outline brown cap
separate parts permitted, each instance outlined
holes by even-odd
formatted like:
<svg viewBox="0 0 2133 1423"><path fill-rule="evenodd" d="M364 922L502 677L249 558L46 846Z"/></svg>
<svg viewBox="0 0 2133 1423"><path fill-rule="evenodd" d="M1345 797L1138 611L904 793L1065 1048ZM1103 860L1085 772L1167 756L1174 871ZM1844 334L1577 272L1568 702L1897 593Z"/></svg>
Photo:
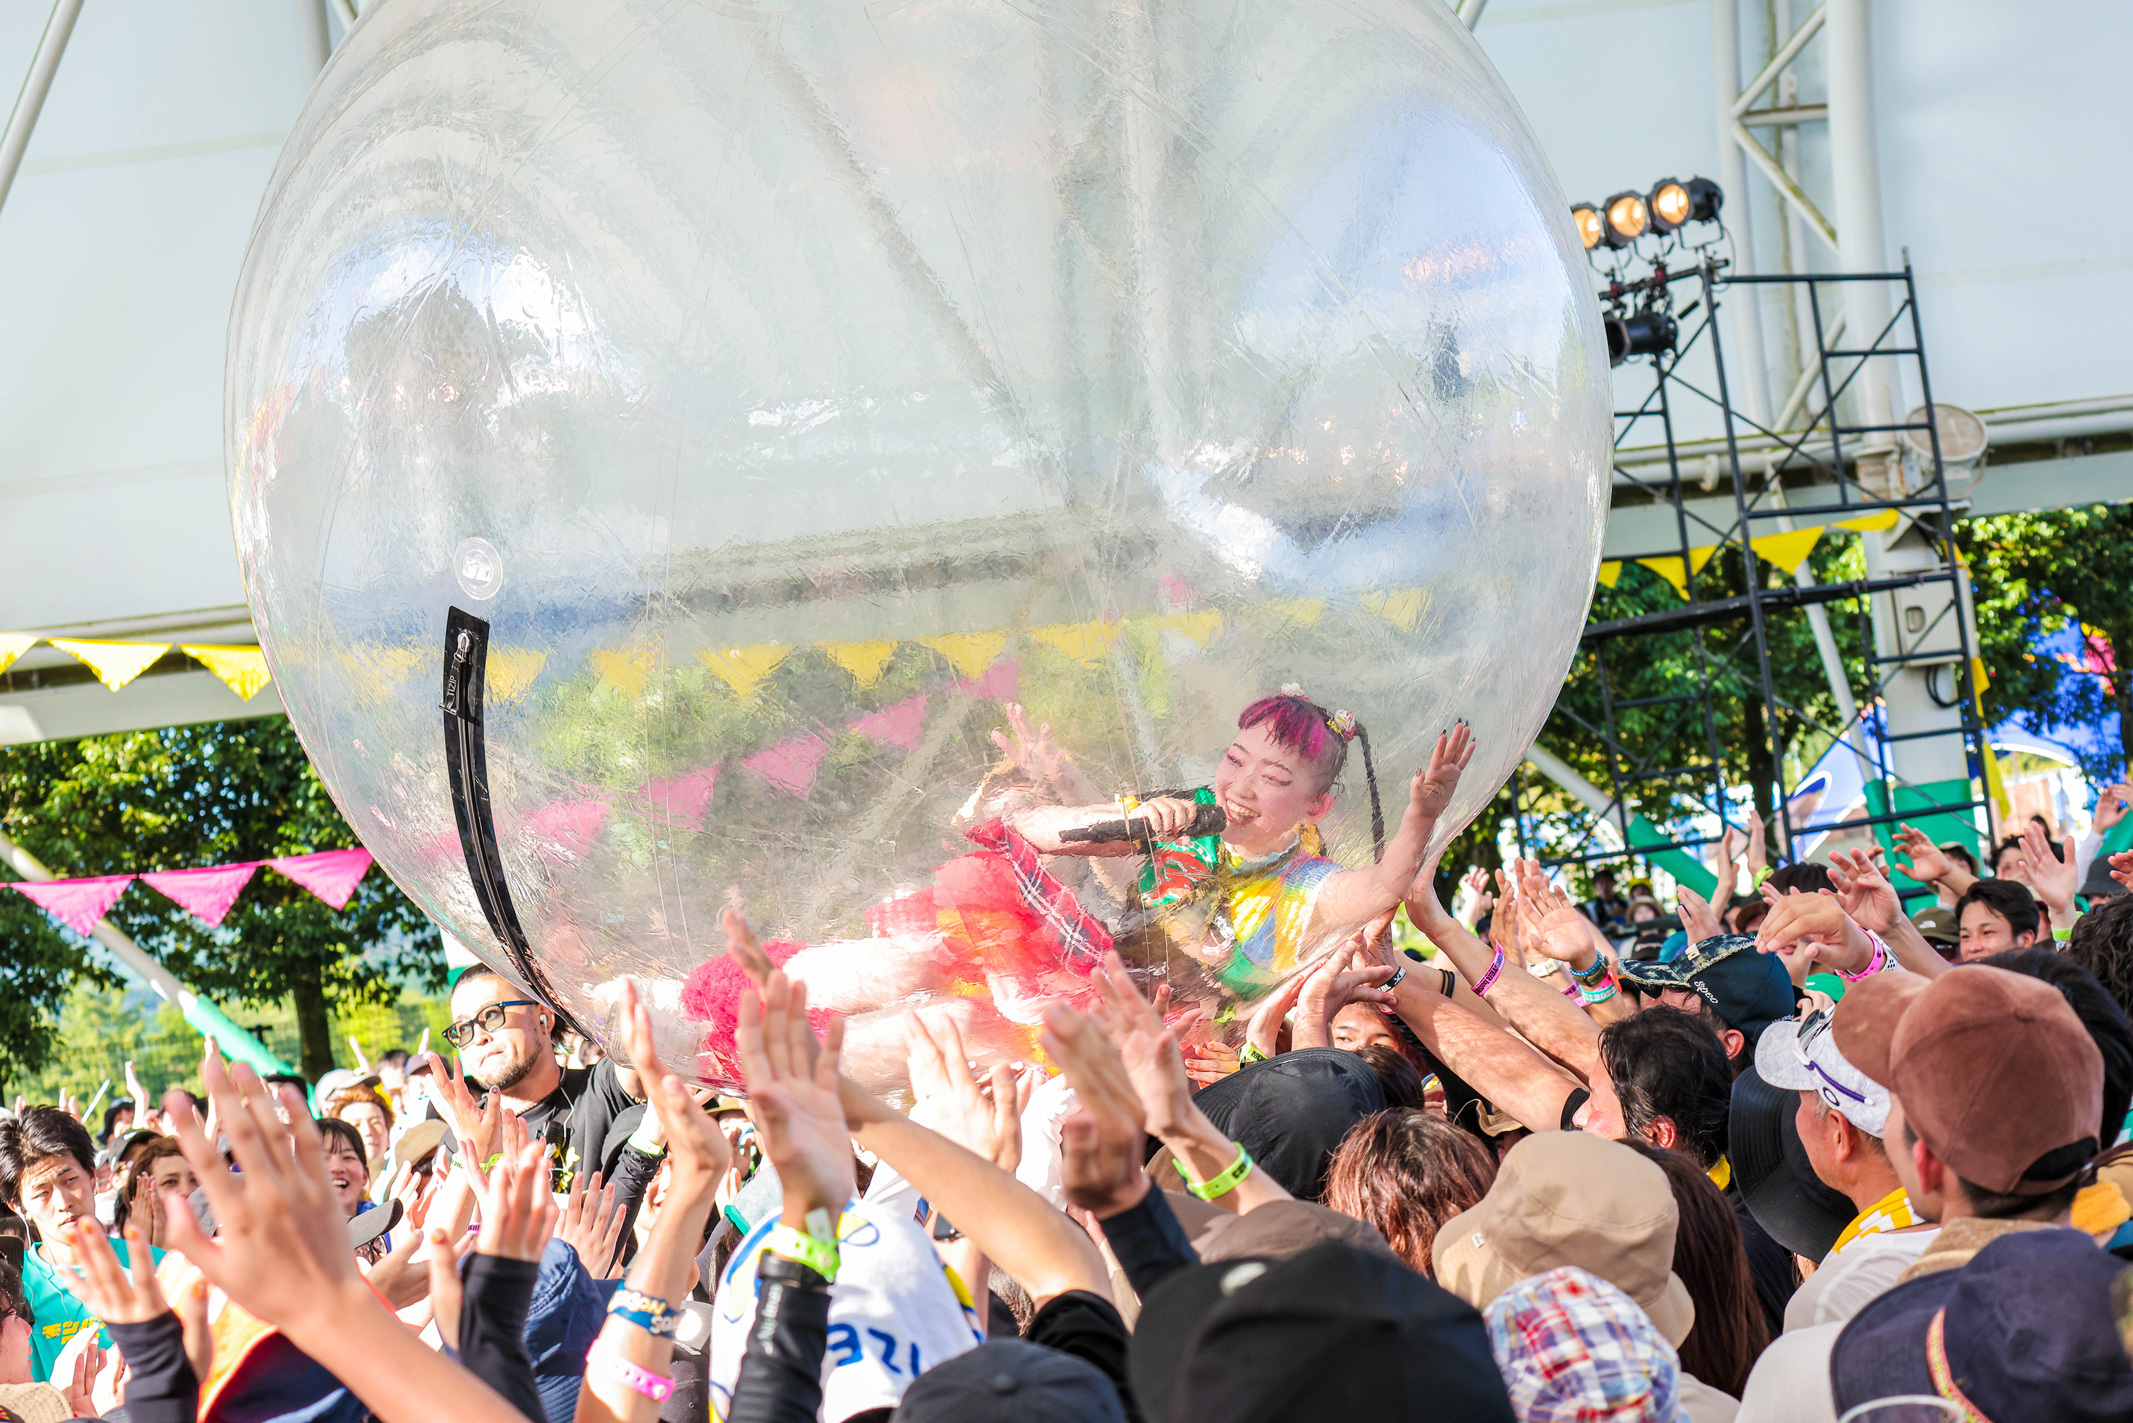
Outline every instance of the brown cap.
<svg viewBox="0 0 2133 1423"><path fill-rule="evenodd" d="M1914 1136L1966 1181L1998 1193L2033 1195L2055 1191L2076 1175L2094 1150L2102 1112L2103 1063L2094 1041L2057 988L2041 980L1984 965L1970 965L1929 980L1904 972L1884 972L1852 987L1833 1013L1832 1030L1838 1049L1858 1070L1893 1093Z"/></svg>
<svg viewBox="0 0 2133 1423"><path fill-rule="evenodd" d="M1689 1334L1696 1312L1685 1285L1671 1270L1678 1220L1677 1206L1664 1169L1626 1146L1580 1131L1547 1131L1528 1137L1507 1152L1494 1183L1482 1202L1446 1222L1435 1238L1431 1260L1439 1284L1482 1311L1505 1290L1524 1279L1564 1266L1577 1266L1613 1284L1637 1302L1669 1341L1679 1347Z"/></svg>

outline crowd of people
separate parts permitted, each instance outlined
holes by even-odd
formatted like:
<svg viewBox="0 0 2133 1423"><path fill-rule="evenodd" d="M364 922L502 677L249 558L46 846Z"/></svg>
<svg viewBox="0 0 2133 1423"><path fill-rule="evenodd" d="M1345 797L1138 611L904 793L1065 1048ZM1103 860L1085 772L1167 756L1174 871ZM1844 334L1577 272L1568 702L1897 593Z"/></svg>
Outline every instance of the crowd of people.
<svg viewBox="0 0 2133 1423"><path fill-rule="evenodd" d="M1370 911L1225 1017L1185 1001L1115 946L1091 957L1079 996L1044 1007L1028 1060L991 1063L948 1012L909 1012L895 1105L847 1072L844 1021L729 911L737 1096L694 1085L661 1061L635 984L620 986L609 1055L510 978L476 967L454 983L445 1052L391 1053L306 1083L203 1057L200 1094L138 1083L92 1127L66 1105L20 1105L0 1122L0 1224L22 1249L0 1265L0 1419L706 1420L726 1423L1263 1420L1980 1420L2133 1418L2133 1020L2133 859L2097 847L2133 791L2106 791L2089 839L2062 846L2033 823L1984 865L1906 825L1894 844L1773 866L1760 824L1716 847L1718 892L1679 891L1674 910L1603 869L1582 904L1532 860L1468 878L1447 908L1433 861L1414 865L1465 766L1463 728L1416 777L1404 819L1349 897ZM1289 698L1340 735L1305 736L1295 705L1243 723L1219 801L1277 857L1325 815L1348 735L1341 715ZM1187 840L1193 810L1139 804L1157 833ZM1400 947L1399 913L1429 947Z"/></svg>

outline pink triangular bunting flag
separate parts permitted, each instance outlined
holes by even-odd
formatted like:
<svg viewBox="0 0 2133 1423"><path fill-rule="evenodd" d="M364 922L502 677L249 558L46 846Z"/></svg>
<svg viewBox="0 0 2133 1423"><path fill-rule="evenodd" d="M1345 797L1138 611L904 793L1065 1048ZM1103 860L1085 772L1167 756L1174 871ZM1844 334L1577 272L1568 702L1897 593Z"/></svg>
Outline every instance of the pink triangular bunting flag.
<svg viewBox="0 0 2133 1423"><path fill-rule="evenodd" d="M527 827L543 842L533 846L535 853L558 848L573 858L582 857L591 847L609 813L609 806L598 798L554 802L531 813L527 818Z"/></svg>
<svg viewBox="0 0 2133 1423"><path fill-rule="evenodd" d="M923 728L928 699L923 693L886 708L861 716L850 723L850 728L873 739L896 746L908 752L916 748Z"/></svg>
<svg viewBox="0 0 2133 1423"><path fill-rule="evenodd" d="M809 794L817 769L829 743L827 738L818 734L793 739L744 759L742 766L775 786L803 800Z"/></svg>
<svg viewBox="0 0 2133 1423"><path fill-rule="evenodd" d="M212 928L220 926L237 898L259 867L261 861L177 871L144 873L139 878L199 918Z"/></svg>
<svg viewBox="0 0 2133 1423"><path fill-rule="evenodd" d="M133 880L131 874L99 877L36 882L19 880L12 882L13 887L79 934L87 936Z"/></svg>
<svg viewBox="0 0 2133 1423"><path fill-rule="evenodd" d="M372 856L366 848L355 848L270 859L266 863L272 868L302 886L336 910L344 909L356 887L372 863Z"/></svg>
<svg viewBox="0 0 2133 1423"><path fill-rule="evenodd" d="M712 799L722 763L715 763L710 766L669 780L647 785L637 794L648 803L656 815L684 828L701 829L704 814Z"/></svg>
<svg viewBox="0 0 2133 1423"><path fill-rule="evenodd" d="M1003 659L977 678L964 680L951 684L952 691L984 700L999 702L1015 700L1018 683L1019 665L1015 659Z"/></svg>

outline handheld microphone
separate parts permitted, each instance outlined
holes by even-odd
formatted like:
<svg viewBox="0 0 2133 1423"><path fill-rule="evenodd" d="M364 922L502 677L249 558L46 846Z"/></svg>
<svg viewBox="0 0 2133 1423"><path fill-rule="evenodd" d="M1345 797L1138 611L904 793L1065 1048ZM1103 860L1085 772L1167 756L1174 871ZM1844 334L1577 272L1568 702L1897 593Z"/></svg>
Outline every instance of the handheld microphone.
<svg viewBox="0 0 2133 1423"><path fill-rule="evenodd" d="M1085 828L1068 830L1060 833L1059 838L1062 843L1108 843L1128 841L1148 841L1151 837L1150 826L1144 818L1099 821ZM1194 838L1221 833L1227 826L1226 814L1218 805L1198 805L1193 821L1182 833L1185 837Z"/></svg>

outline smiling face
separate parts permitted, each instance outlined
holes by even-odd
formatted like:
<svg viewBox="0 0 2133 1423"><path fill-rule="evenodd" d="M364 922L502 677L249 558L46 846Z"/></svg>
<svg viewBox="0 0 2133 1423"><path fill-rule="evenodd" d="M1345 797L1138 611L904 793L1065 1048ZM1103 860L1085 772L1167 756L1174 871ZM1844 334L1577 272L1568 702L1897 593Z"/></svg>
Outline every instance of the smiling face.
<svg viewBox="0 0 2133 1423"><path fill-rule="evenodd" d="M1974 901L1964 906L1959 923L1959 943L1961 962L1971 963L2008 949L2030 946L2036 935L2016 936L2007 918L1982 902Z"/></svg>
<svg viewBox="0 0 2133 1423"><path fill-rule="evenodd" d="M1319 822L1332 809L1333 796L1320 785L1319 771L1299 751L1282 747L1273 739L1271 724L1264 723L1242 730L1226 752L1212 787L1229 822L1223 838L1237 853L1252 859L1282 850L1301 825Z"/></svg>
<svg viewBox="0 0 2133 1423"><path fill-rule="evenodd" d="M323 1143L326 1171L345 1214L352 1218L360 1208L368 1182L368 1168L363 1158L339 1132L325 1134Z"/></svg>
<svg viewBox="0 0 2133 1423"><path fill-rule="evenodd" d="M375 1103L363 1101L345 1103L334 1114L354 1126L363 1138L367 1154L373 1159L383 1159L390 1147L390 1129L384 1112Z"/></svg>

